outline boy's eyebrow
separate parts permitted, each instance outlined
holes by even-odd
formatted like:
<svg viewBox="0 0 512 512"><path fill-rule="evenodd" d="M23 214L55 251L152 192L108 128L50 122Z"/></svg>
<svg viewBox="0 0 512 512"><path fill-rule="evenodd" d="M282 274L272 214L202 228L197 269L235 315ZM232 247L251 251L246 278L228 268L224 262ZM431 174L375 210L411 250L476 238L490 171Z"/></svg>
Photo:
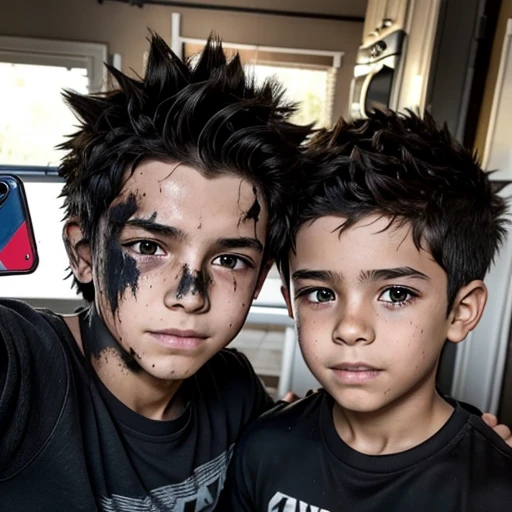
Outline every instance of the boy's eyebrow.
<svg viewBox="0 0 512 512"><path fill-rule="evenodd" d="M307 279L321 281L329 281L342 280L344 276L340 273L330 271L318 270L298 270L292 273L292 280L295 281L302 279Z"/></svg>
<svg viewBox="0 0 512 512"><path fill-rule="evenodd" d="M261 242L255 238L247 237L239 237L237 238L220 238L216 240L216 245L220 246L221 248L228 249L251 248L255 249L259 252L263 252L263 246Z"/></svg>
<svg viewBox="0 0 512 512"><path fill-rule="evenodd" d="M405 277L415 278L425 280L430 280L430 278L425 274L411 267L397 267L395 268L376 269L365 271L361 271L359 279L362 282L368 281L389 280Z"/></svg>
<svg viewBox="0 0 512 512"><path fill-rule="evenodd" d="M141 228L151 233L165 236L177 239L181 239L185 238L185 233L178 228L171 226L165 225L158 223L151 219L135 218L128 220L125 225Z"/></svg>
<svg viewBox="0 0 512 512"><path fill-rule="evenodd" d="M358 279L362 282L368 281L389 280L404 277L409 277L426 280L431 280L428 276L417 270L411 267L398 267L394 268L380 269L362 271ZM295 281L301 279L307 279L319 281L328 281L332 282L337 280L340 281L344 279L342 272L337 272L322 270L298 270L292 273L292 279Z"/></svg>

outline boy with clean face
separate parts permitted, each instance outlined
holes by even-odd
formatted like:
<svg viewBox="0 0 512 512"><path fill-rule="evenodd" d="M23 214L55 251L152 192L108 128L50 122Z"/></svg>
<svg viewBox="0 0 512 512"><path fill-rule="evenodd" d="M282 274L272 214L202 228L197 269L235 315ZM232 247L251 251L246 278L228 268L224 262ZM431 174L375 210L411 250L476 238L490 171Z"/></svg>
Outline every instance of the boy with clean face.
<svg viewBox="0 0 512 512"><path fill-rule="evenodd" d="M0 301L0 493L3 509L11 511L144 510L181 512L214 510L235 442L244 426L273 404L245 356L225 348L243 326L250 306L261 287L272 258L287 234L286 212L300 145L310 130L288 123L294 109L282 100L282 92L273 82L257 88L245 75L238 57L227 63L220 44L211 40L194 68L180 61L157 35L152 37L145 79L134 80L111 68L120 89L101 95L83 96L69 92L65 97L80 121L78 130L63 147L69 151L61 166L66 213L64 236L76 284L91 305L78 314L64 318L48 311L37 311L19 301Z"/></svg>
<svg viewBox="0 0 512 512"><path fill-rule="evenodd" d="M477 417L468 413L456 401L440 396L436 389L436 373L443 344L461 342L478 323L488 295L483 279L505 235L505 204L473 157L427 116L424 122L415 116L376 112L367 119L338 124L333 130L320 132L310 144L299 195L290 250L281 263L288 287L284 295L297 325L299 343L307 365L325 389L293 404L275 409L249 427L235 451L230 493L232 511L391 511L500 511L512 508L512 449Z"/></svg>

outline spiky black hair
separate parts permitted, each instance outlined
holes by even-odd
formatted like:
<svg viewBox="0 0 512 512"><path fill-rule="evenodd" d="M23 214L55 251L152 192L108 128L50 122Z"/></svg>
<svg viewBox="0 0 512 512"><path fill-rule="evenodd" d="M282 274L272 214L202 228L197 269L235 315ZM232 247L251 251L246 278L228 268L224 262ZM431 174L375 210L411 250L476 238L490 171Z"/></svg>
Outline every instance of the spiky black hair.
<svg viewBox="0 0 512 512"><path fill-rule="evenodd" d="M448 302L449 308L459 289L474 279L483 279L505 235L507 222L505 201L495 191L487 173L482 170L475 156L452 137L446 126L440 128L427 112L423 119L410 112L402 114L391 111L374 111L368 118L345 122L342 118L332 130L321 130L311 141L305 154L305 163L299 184L290 247L293 251L295 234L304 224L324 216L331 215L345 217L340 230L347 229L362 218L372 214L380 214L390 219L390 224L410 226L415 245L429 251L448 275ZM279 260L286 275L287 254L283 252Z"/></svg>
<svg viewBox="0 0 512 512"><path fill-rule="evenodd" d="M87 240L93 245L100 219L120 192L125 172L132 172L143 159L153 158L184 163L209 176L225 173L232 173L249 179L261 190L269 213L266 253L269 258L278 250L287 233L288 223L287 209L300 145L310 132L309 127L300 127L288 121L296 107L284 101L282 88L274 81L268 81L260 88L246 75L238 55L228 62L218 39L210 38L196 65L182 62L158 35L151 33L149 58L144 79L132 79L111 66L106 66L119 85L119 89L103 94L82 95L68 91L63 96L80 121L79 131L60 147L69 151L60 168L60 173L65 181L62 194L67 218L77 219ZM93 286L76 283L86 299L92 300L94 293Z"/></svg>

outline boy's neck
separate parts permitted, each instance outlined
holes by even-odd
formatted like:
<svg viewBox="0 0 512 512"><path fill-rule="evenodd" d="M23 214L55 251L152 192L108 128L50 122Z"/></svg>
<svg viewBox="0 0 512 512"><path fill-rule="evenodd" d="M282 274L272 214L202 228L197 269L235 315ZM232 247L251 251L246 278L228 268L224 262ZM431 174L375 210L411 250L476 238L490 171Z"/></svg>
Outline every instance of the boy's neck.
<svg viewBox="0 0 512 512"><path fill-rule="evenodd" d="M112 348L105 338L112 338L112 336L97 313L93 309L86 315L82 314L80 320L80 337L77 342L85 357L89 359L91 364L99 378L105 386L116 398L133 411L147 418L157 420L172 420L180 416L186 406L182 388L183 381L170 381L154 378L143 370L135 371L128 366L122 354ZM100 357L95 356L91 345L104 345L108 347ZM76 338L76 332L72 332Z"/></svg>
<svg viewBox="0 0 512 512"><path fill-rule="evenodd" d="M92 365L98 376L107 389L120 401L130 409L144 417L155 420L172 420L177 418L183 413L186 403L182 391L183 381L165 381L156 379L144 372L135 373L122 368L122 360L119 354L114 354L108 361L100 364L93 357L91 361Z"/></svg>
<svg viewBox="0 0 512 512"><path fill-rule="evenodd" d="M333 418L335 427L340 437L353 449L361 453L369 455L385 455L399 453L414 448L430 438L444 426L453 412L453 407L439 396L433 385L427 389L419 390L412 396L390 405L384 409L370 413L350 411L345 409L335 402L333 410Z"/></svg>

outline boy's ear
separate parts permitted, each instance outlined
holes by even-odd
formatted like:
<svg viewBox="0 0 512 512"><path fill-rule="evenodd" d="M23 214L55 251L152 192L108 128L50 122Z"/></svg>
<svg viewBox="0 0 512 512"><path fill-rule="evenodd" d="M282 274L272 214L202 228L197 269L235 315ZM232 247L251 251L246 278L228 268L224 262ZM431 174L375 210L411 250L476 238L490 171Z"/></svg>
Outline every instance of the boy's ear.
<svg viewBox="0 0 512 512"><path fill-rule="evenodd" d="M273 260L270 260L265 263L262 267L259 275L254 294L253 300L256 300L258 297L265 280L273 264Z"/></svg>
<svg viewBox="0 0 512 512"><path fill-rule="evenodd" d="M289 317L293 319L293 317L294 319L292 306L290 298L290 293L289 288L283 285L281 287L281 292L286 304Z"/></svg>
<svg viewBox="0 0 512 512"><path fill-rule="evenodd" d="M456 296L449 316L450 320L447 336L448 340L455 343L464 340L467 335L476 327L482 315L487 299L487 289L482 280L474 280L459 290Z"/></svg>
<svg viewBox="0 0 512 512"><path fill-rule="evenodd" d="M65 224L63 230L63 237L71 269L77 280L84 284L91 282L93 278L92 269L92 256L89 242L84 237L79 224L76 220L68 220Z"/></svg>

